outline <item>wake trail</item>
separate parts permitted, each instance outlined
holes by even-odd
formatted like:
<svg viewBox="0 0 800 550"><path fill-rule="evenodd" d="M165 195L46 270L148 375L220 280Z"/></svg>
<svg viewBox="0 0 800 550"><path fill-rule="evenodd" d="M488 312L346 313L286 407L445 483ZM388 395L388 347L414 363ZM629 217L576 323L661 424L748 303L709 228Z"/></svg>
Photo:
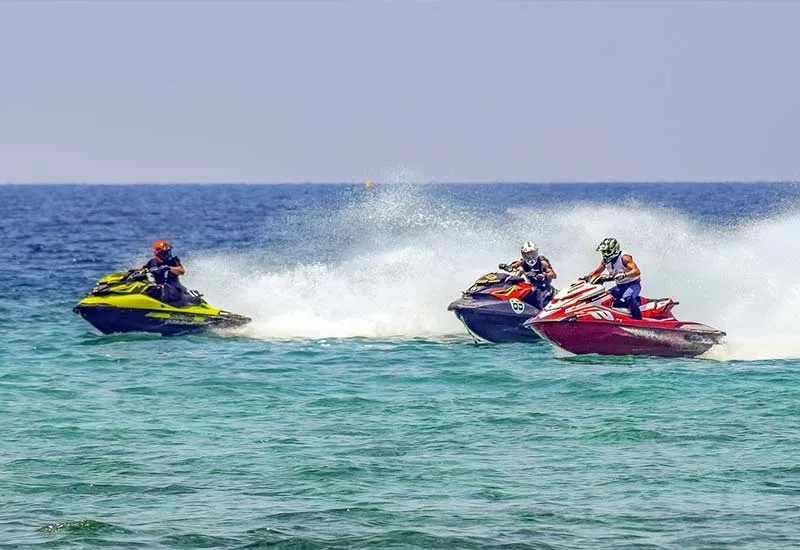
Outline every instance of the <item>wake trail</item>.
<svg viewBox="0 0 800 550"><path fill-rule="evenodd" d="M463 328L446 306L479 276L496 269L498 263L516 259L520 242L534 240L558 272L557 286L565 286L600 263L595 248L604 237L615 236L642 268L643 295L653 298L672 297L681 302L674 312L679 319L705 323L728 332L727 343L712 350L707 357L724 360L800 358L800 288L794 280L798 245L794 237L800 229L800 213L787 213L773 218L723 226L701 224L676 211L636 204L619 205L565 204L547 209L519 207L492 214L448 201L432 201L423 186L393 186L365 191L335 211L310 212L307 225L299 225L301 248L290 261L268 254L208 255L194 261L186 282L203 290L212 304L249 315L255 319L245 333L263 339L346 337L393 338L433 338L463 333Z"/></svg>

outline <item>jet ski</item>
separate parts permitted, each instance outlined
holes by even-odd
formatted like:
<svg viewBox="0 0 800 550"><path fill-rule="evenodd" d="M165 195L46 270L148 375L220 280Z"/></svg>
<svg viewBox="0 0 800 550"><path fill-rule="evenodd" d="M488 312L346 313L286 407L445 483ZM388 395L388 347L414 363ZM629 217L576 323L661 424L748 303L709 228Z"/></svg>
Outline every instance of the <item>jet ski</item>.
<svg viewBox="0 0 800 550"><path fill-rule="evenodd" d="M590 282L579 280L557 293L541 312L535 317L526 321L525 326L533 330L545 340L569 352L576 354L629 355L644 355L668 357L693 357L703 354L713 346L720 343L726 332L695 322L678 321L672 314L672 308L679 303L670 298L656 299L640 298L642 320L633 319L626 307L614 307L615 299L602 285L614 279L602 278Z"/></svg>
<svg viewBox="0 0 800 550"><path fill-rule="evenodd" d="M249 317L214 308L202 299L202 295L195 291L188 291L185 302L179 305L171 305L158 299L161 290L150 278L150 272L146 270L132 270L134 271L112 273L100 279L90 293L72 309L104 334L124 332L147 332L172 335L197 332L211 328L231 328L241 326L252 321Z"/></svg>
<svg viewBox="0 0 800 550"><path fill-rule="evenodd" d="M541 340L537 334L523 326L523 322L539 313L539 309L523 300L532 292L532 286L521 273L495 272L488 273L477 279L471 287L462 293L462 297L449 304L447 309L454 312L456 316L464 325L476 343L499 343L532 342Z"/></svg>

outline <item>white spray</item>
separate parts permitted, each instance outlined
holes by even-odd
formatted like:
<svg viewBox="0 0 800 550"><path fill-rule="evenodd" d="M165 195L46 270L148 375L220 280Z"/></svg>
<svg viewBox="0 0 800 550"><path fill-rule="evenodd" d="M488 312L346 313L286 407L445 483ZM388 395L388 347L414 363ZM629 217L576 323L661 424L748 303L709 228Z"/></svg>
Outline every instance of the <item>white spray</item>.
<svg viewBox="0 0 800 550"><path fill-rule="evenodd" d="M671 296L681 303L675 310L677 318L709 324L728 332L727 344L714 349L708 356L720 359L800 358L800 286L796 282L798 245L794 237L800 224L800 213L727 227L708 226L693 221L678 212L632 204L617 206L583 204L536 208L516 207L493 217L452 204L432 201L422 186L394 186L367 190L341 210L308 218L316 226L315 235L326 235L323 246L336 254L322 254L319 243L309 244L306 259L287 266L252 255L207 256L195 259L185 283L202 289L212 304L253 316L254 321L245 333L260 338L310 338L359 336L377 338L434 338L463 332L463 328L446 306L479 276L518 256L519 243L528 239L536 242L560 275L555 286L567 284L597 266L599 257L594 248L606 236L618 237L625 251L633 255L642 270L643 295L655 298Z"/></svg>

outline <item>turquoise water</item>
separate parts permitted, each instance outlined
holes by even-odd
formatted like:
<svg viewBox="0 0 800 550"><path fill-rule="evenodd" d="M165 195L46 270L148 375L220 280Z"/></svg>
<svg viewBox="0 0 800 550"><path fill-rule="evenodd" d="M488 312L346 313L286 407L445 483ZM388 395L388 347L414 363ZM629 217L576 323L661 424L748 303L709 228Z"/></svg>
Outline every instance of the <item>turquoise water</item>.
<svg viewBox="0 0 800 550"><path fill-rule="evenodd" d="M768 288L715 291L730 271L725 253L758 261L769 254L775 281L794 274L797 256L773 254L796 225L791 187L766 186L762 194L747 186L719 191L717 205L704 210L691 198L698 188L654 187L631 199L644 216L673 221L626 240L645 272L645 288L677 295L687 318L716 325L729 332L729 345L704 359L562 357L546 344L475 346L444 307L473 279L513 253L521 235L574 226L577 218L587 233L621 231L629 209L586 196L586 189L546 190L555 210L547 220L527 196L510 205L490 198L508 187L406 189L365 197L352 186L246 188L45 188L0 187L3 231L17 244L1 252L11 278L0 300L0 426L0 548L766 548L800 547L800 358L793 334L794 287L783 287L788 304L774 302ZM145 258L151 236L169 237L187 265L187 282L203 290L210 302L254 316L254 325L241 332L168 338L146 335L101 336L69 309L101 274ZM188 205L227 212L201 226L184 215L168 232L136 214L138 192L151 204L166 197L165 218ZM703 276L679 278L653 242L661 235L703 253ZM548 255L563 278L595 260L594 253L544 236ZM747 326L739 305L763 299L785 330L764 319ZM741 196L755 193L764 208L741 221ZM618 213L595 222L586 218L584 208ZM467 247L458 245L474 233L484 236Z"/></svg>

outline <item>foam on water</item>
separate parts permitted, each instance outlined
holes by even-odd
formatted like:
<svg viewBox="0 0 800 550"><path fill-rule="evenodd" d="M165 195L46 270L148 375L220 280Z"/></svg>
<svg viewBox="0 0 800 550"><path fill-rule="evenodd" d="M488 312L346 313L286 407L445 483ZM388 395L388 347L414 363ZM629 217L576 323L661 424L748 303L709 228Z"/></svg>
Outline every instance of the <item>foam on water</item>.
<svg viewBox="0 0 800 550"><path fill-rule="evenodd" d="M650 297L673 297L681 303L675 310L678 318L709 324L728 332L727 344L707 354L715 359L759 359L800 357L800 315L800 288L796 283L797 232L800 227L800 213L786 213L780 217L725 226L711 226L689 219L681 213L634 203L618 205L567 204L550 208L513 208L493 216L442 200L433 200L425 187L396 185L370 189L335 211L321 211L307 217L306 259L291 263L253 255L206 256L195 260L186 283L204 290L212 303L251 315L255 319L247 333L259 338L382 337L433 337L464 332L462 327L446 308L475 278L518 256L518 243L534 239L556 267L561 286L590 271L600 262L594 247L605 236L616 236L643 269L643 294Z"/></svg>

